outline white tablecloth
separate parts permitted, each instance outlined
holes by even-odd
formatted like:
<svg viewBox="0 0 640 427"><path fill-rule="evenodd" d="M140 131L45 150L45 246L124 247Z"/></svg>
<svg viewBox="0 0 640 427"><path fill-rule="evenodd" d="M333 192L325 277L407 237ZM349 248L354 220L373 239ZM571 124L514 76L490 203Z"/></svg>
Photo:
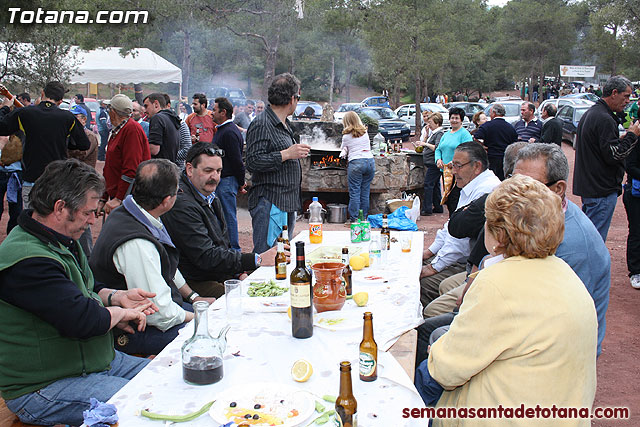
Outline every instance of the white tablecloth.
<svg viewBox="0 0 640 427"><path fill-rule="evenodd" d="M366 307L357 307L351 299L339 313L349 320L336 331L316 326L310 339L296 339L291 336L291 323L286 313L286 307L267 307L248 297L243 298L244 313L240 322L234 322L227 336L228 344L224 357L224 377L220 382L206 386L193 386L183 382L180 350L183 342L193 334L193 322L144 369L109 401L117 406L121 427L165 425L163 421L152 421L138 415L141 409L176 415L194 411L229 387L260 382L273 382L296 386L320 396L327 394L337 396L339 387L339 361L348 360L352 363L353 391L358 403L359 426L388 426L425 425L427 421L402 418L402 409L424 406L411 381L397 361L386 350L405 332L422 323L419 280L423 243L422 232L414 232L412 253L401 253L399 243L394 243L382 268L367 268L353 273L353 292L368 291L370 300ZM373 312L374 334L379 348L377 381L367 383L358 380L358 358L359 344L362 338L362 314L365 310ZM223 297L209 309L209 328L213 336L226 324L225 302ZM312 363L314 373L306 383L294 383L290 373L292 364L299 359L305 359ZM349 231L325 232L323 245L349 245ZM244 295L250 281L275 277L275 267L262 267L252 274L243 285ZM181 426L219 426L207 414ZM305 240L307 254L319 246L308 244L308 233L304 230L294 241ZM372 283L364 278L372 275L384 277ZM278 299L288 302L288 293ZM288 269L290 273L296 264L293 260ZM330 409L333 405L324 401L325 406ZM288 281L283 281L283 286L288 287ZM369 249L368 243L360 245ZM343 329L354 324L355 328ZM392 237L399 234L392 231Z"/></svg>

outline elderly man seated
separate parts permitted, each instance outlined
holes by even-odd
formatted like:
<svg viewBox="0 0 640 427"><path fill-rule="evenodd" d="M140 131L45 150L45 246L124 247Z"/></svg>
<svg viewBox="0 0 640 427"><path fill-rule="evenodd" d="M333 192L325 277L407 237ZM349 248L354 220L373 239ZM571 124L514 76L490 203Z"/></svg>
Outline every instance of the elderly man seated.
<svg viewBox="0 0 640 427"><path fill-rule="evenodd" d="M193 318L192 305L183 302L183 298L192 302L200 297L187 285L178 268L179 254L159 217L174 206L178 188L178 167L167 159L152 159L141 163L138 167L134 183L133 195L127 196L121 205L109 215L96 242L90 262L96 278L113 286L116 290L141 289L157 294L153 300L160 310L148 317L148 328L143 332L117 331L115 337L116 347L126 353L147 355L157 354L177 336L179 329Z"/></svg>
<svg viewBox="0 0 640 427"><path fill-rule="evenodd" d="M439 286L441 281L452 275L465 271L467 258L470 253L470 242L468 238L459 239L451 236L448 230L448 222L437 233L434 241L424 253L422 258L426 261L421 274L421 304L426 307L431 301L439 296ZM464 208L478 198L492 191L501 182L489 168L488 160L486 152L483 146L477 142L472 141L458 145L455 150L452 164L457 186L461 188L460 196L456 211Z"/></svg>
<svg viewBox="0 0 640 427"><path fill-rule="evenodd" d="M156 295L139 289L116 293L94 281L88 262L77 240L89 225L95 222L99 198L104 189L104 180L94 169L76 160L51 162L35 183L30 195L33 209L23 211L16 226L0 246L0 379L0 390L8 408L25 423L48 425L62 424L79 425L83 422L83 410L89 410L91 397L106 402L147 364L148 360L130 356L114 350L111 330L116 327L133 333L131 322L135 323L138 331L145 330L146 318L155 308L147 298Z"/></svg>

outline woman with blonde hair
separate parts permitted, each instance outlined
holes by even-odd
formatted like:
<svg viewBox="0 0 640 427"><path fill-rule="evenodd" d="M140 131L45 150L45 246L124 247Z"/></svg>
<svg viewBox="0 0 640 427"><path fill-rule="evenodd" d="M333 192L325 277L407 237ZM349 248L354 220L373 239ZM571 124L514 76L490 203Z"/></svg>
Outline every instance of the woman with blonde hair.
<svg viewBox="0 0 640 427"><path fill-rule="evenodd" d="M362 209L366 219L368 213L369 205L370 185L373 179L375 172L375 162L372 155L370 141L367 133L367 129L362 122L359 116L354 111L348 111L343 118L343 134L340 157L348 159L348 174L349 200L348 211L351 222L355 222L358 217L359 210Z"/></svg>
<svg viewBox="0 0 640 427"><path fill-rule="evenodd" d="M488 196L485 206L485 245L491 256L470 287L449 330L432 345L427 364L429 376L445 389L436 407L517 408L521 406L550 408L554 405L567 408L591 408L595 397L596 377L597 322L594 303L583 283L566 263L554 255L564 236L564 218L561 199L543 184L527 176L518 175L504 181ZM590 426L590 419L563 420L563 425ZM514 425L512 419L497 419L491 421L491 426ZM449 425L447 420L434 420L434 425Z"/></svg>

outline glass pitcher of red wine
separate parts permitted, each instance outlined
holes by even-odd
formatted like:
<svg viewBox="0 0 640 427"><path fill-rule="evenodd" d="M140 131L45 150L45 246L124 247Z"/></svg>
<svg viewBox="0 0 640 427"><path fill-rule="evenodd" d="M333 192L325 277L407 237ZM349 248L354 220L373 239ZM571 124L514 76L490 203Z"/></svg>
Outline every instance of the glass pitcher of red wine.
<svg viewBox="0 0 640 427"><path fill-rule="evenodd" d="M207 314L209 303L205 301L195 301L193 305L195 315L194 322L194 335L184 343L181 350L182 354L183 376L184 381L190 384L199 385L213 384L219 381L223 378L223 354L226 348L226 335L229 329L228 325L224 327L216 338L211 336L208 329L208 321Z"/></svg>

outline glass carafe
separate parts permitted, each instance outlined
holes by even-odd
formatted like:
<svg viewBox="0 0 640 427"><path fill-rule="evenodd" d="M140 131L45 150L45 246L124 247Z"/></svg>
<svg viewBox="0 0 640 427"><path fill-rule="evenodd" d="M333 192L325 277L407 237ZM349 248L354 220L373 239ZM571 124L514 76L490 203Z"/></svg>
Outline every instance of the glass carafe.
<svg viewBox="0 0 640 427"><path fill-rule="evenodd" d="M226 348L226 334L229 329L229 325L221 330L217 338L211 336L208 329L208 320L207 315L209 303L205 301L196 301L193 305L195 315L194 324L194 335L184 343L181 350L182 354L183 376L184 381L190 384L199 385L213 384L221 380L223 376L223 353Z"/></svg>

